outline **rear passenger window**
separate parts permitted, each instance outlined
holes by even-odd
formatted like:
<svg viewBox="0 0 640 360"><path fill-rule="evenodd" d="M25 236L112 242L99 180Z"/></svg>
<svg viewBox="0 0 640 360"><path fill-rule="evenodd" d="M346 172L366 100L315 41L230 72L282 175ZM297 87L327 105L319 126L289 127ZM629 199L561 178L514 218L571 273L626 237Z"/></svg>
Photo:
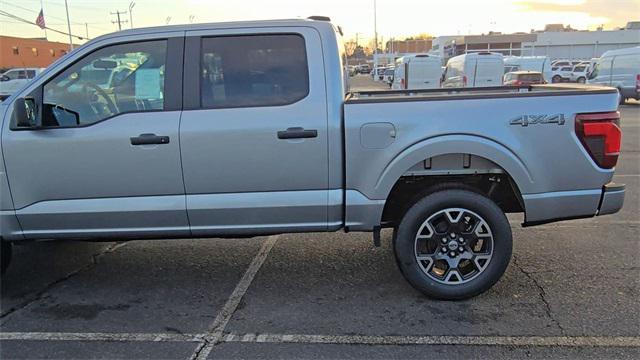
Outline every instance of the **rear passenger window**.
<svg viewBox="0 0 640 360"><path fill-rule="evenodd" d="M212 108L262 106L273 106L290 104L306 97L309 91L309 79L305 43L302 36L291 34L274 35L226 36L202 39L200 82L201 98L201 107Z"/></svg>

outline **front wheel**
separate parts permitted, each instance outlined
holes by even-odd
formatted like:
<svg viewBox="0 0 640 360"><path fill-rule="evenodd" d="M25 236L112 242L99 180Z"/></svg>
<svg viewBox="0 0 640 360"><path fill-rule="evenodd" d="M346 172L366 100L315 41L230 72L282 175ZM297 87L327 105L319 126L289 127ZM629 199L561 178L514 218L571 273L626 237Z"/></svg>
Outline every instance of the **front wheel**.
<svg viewBox="0 0 640 360"><path fill-rule="evenodd" d="M583 77L579 77L577 80L577 83L584 84L586 81L587 80Z"/></svg>
<svg viewBox="0 0 640 360"><path fill-rule="evenodd" d="M477 193L467 190L449 189L432 193L419 201L406 212L398 227L394 243L394 248L398 265L405 278L418 290L431 298L450 300L470 298L486 291L498 281L505 271L511 258L512 246L512 237L510 225L501 209L491 200Z"/></svg>
<svg viewBox="0 0 640 360"><path fill-rule="evenodd" d="M556 75L552 77L552 83L557 83L561 82L562 78L561 76L557 75Z"/></svg>

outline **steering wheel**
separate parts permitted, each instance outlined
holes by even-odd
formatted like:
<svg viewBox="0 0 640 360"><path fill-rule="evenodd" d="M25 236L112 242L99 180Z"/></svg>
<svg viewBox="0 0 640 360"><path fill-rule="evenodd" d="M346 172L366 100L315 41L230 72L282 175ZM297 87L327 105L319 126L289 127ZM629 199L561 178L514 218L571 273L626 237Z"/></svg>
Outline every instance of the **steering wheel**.
<svg viewBox="0 0 640 360"><path fill-rule="evenodd" d="M107 107L111 113L113 115L117 114L119 111L116 105L106 92L103 89L96 85L91 83L85 83L82 88L83 92L88 88L92 89L105 100Z"/></svg>

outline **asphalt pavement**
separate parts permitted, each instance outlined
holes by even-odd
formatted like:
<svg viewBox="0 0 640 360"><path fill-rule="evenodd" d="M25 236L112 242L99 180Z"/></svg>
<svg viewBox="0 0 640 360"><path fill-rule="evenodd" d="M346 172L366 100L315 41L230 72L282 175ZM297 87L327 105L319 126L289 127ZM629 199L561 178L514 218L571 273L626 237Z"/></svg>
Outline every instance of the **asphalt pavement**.
<svg viewBox="0 0 640 360"><path fill-rule="evenodd" d="M391 248L391 232L382 232L382 247L374 248L370 233L321 233L284 235L246 239L215 239L136 241L121 243L55 242L35 243L14 247L14 263L2 279L0 305L0 359L79 358L200 359L211 358L354 358L377 359L400 358L552 358L565 359L640 358L640 247L637 234L640 229L640 104L636 102L622 106L623 150L614 181L627 184L625 207L619 214L521 229L518 216L510 216L514 233L514 257L504 277L488 292L470 300L453 302L430 300L411 288L398 272ZM354 80L362 88L383 88L361 75Z"/></svg>

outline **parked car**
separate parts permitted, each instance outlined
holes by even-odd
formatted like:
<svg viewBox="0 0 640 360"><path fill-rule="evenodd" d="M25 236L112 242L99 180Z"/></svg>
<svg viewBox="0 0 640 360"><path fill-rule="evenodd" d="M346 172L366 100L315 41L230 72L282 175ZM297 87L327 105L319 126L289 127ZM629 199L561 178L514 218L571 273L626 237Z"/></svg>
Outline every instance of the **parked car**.
<svg viewBox="0 0 640 360"><path fill-rule="evenodd" d="M519 71L536 71L542 73L545 81L551 81L552 76L551 63L550 59L546 56L506 56L504 59L505 68L504 73Z"/></svg>
<svg viewBox="0 0 640 360"><path fill-rule="evenodd" d="M552 71L552 78L551 78L553 83L568 82L572 81L571 80L572 74L574 67L575 66L569 65L568 66L560 67L556 68L556 70Z"/></svg>
<svg viewBox="0 0 640 360"><path fill-rule="evenodd" d="M624 49L612 50L605 52L594 67L588 78L588 84L597 84L611 86L617 88L620 94L620 103L624 103L626 99L633 98L640 101L640 47L633 47Z"/></svg>
<svg viewBox="0 0 640 360"><path fill-rule="evenodd" d="M443 76L442 86L459 88L464 87L485 87L498 86L502 85L502 80L504 73L504 64L503 55L499 53L483 52L477 53L470 53L457 56L448 60L445 73Z"/></svg>
<svg viewBox="0 0 640 360"><path fill-rule="evenodd" d="M8 70L0 75L0 101L3 101L26 84L32 79L36 77L44 69L40 68L16 68Z"/></svg>
<svg viewBox="0 0 640 360"><path fill-rule="evenodd" d="M368 74L371 72L371 68L369 64L362 64L358 65L358 73L364 74Z"/></svg>
<svg viewBox="0 0 640 360"><path fill-rule="evenodd" d="M440 57L423 54L417 55L410 55L404 56L396 60L395 72L392 87L392 89L399 90L403 89L408 90L439 88L442 75L442 61Z"/></svg>
<svg viewBox="0 0 640 360"><path fill-rule="evenodd" d="M545 84L546 82L542 73L533 71L516 71L514 72L510 72L504 75L503 85L510 86L525 86L539 84Z"/></svg>
<svg viewBox="0 0 640 360"><path fill-rule="evenodd" d="M624 186L611 183L621 143L616 89L608 87L558 87L535 85L528 89L439 89L349 93L345 86L341 38L332 23L313 19L213 24L195 24L125 30L95 38L68 54L0 106L0 255L3 271L9 263L12 242L28 243L53 239L112 240L173 238L240 237L302 232L371 231L374 244L379 245L381 228L393 228L393 249L401 272L414 287L428 296L443 299L463 299L482 293L498 281L509 264L512 248L511 225L504 213L524 212L524 226L618 212L624 203ZM82 72L98 60L116 58L124 53L141 61L126 78L105 90ZM475 68L481 70L483 55L477 54ZM503 63L492 64L490 69L502 72ZM562 249L542 248L540 254Z"/></svg>
<svg viewBox="0 0 640 360"><path fill-rule="evenodd" d="M589 73L590 69L589 62L585 62L587 63L581 63L577 65L573 68L571 73L570 80L572 82L582 83L584 84L585 83Z"/></svg>
<svg viewBox="0 0 640 360"><path fill-rule="evenodd" d="M582 60L554 60L551 65L552 67L551 71L555 71L562 67L572 67L582 62Z"/></svg>

